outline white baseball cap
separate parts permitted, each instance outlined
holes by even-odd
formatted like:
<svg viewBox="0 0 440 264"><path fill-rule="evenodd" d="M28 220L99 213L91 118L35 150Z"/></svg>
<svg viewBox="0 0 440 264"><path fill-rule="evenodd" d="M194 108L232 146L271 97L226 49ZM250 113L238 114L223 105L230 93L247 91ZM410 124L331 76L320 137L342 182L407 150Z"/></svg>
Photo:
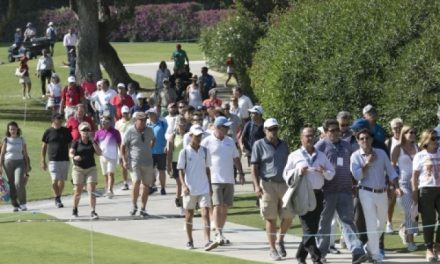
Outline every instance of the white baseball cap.
<svg viewBox="0 0 440 264"><path fill-rule="evenodd" d="M274 126L278 127L279 125L276 119L274 118L270 118L266 120L265 120L264 124L264 128L265 128L276 127Z"/></svg>
<svg viewBox="0 0 440 264"><path fill-rule="evenodd" d="M192 126L190 129L189 133L196 136L200 135L204 133L203 129L199 126Z"/></svg>
<svg viewBox="0 0 440 264"><path fill-rule="evenodd" d="M138 93L136 97L136 99L144 99L148 97L144 94L146 93L141 93L143 92L139 93Z"/></svg>
<svg viewBox="0 0 440 264"><path fill-rule="evenodd" d="M262 115L263 113L263 109L260 105L256 105L254 106L250 109L248 111L252 113L256 113Z"/></svg>
<svg viewBox="0 0 440 264"><path fill-rule="evenodd" d="M67 80L69 84L70 83L75 83L76 81L76 80L75 76L69 76Z"/></svg>
<svg viewBox="0 0 440 264"><path fill-rule="evenodd" d="M120 87L125 89L126 87L124 83L118 83L117 86L118 89Z"/></svg>
<svg viewBox="0 0 440 264"><path fill-rule="evenodd" d="M121 113L129 113L130 111L129 107L125 105L123 105L121 109Z"/></svg>

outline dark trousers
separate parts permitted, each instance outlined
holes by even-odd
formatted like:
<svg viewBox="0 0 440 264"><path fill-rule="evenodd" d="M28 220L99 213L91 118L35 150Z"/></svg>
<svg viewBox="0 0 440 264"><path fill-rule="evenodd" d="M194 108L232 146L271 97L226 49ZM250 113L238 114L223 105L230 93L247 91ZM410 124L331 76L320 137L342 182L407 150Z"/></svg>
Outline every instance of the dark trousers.
<svg viewBox="0 0 440 264"><path fill-rule="evenodd" d="M320 216L323 209L323 192L320 190L315 190L316 204L315 210L311 211L304 215L299 217L303 231L303 235L301 243L300 243L296 254L296 258L301 261L305 261L307 257L308 253L310 253L311 257L314 262L318 262L321 258L321 254L317 246L315 237L318 231L319 225Z"/></svg>
<svg viewBox="0 0 440 264"><path fill-rule="evenodd" d="M353 201L354 205L354 220L357 230L360 234L359 235L359 239L364 245L367 243L368 239L365 221L364 215L362 207L360 200L358 196L356 196ZM384 251L384 233L382 233L379 240L379 248Z"/></svg>
<svg viewBox="0 0 440 264"><path fill-rule="evenodd" d="M42 95L46 95L46 83L49 83L51 79L52 71L53 70L42 70L40 73L41 88L42 94Z"/></svg>
<svg viewBox="0 0 440 264"><path fill-rule="evenodd" d="M434 244L434 237L435 225L437 220L436 213L440 216L440 188L436 187L428 188L421 188L419 191L419 211L421 215L422 219L423 229L423 233L425 244L428 249L432 249ZM440 243L440 228L437 228L436 233L435 243Z"/></svg>

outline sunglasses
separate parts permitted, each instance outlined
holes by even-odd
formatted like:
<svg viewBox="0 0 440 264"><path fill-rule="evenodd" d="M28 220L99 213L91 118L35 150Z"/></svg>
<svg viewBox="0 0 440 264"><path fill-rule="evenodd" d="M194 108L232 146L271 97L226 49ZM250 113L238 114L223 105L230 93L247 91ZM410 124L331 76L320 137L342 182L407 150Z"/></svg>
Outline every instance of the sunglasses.
<svg viewBox="0 0 440 264"><path fill-rule="evenodd" d="M277 127L271 127L266 129L271 132L276 131L278 131L279 128Z"/></svg>
<svg viewBox="0 0 440 264"><path fill-rule="evenodd" d="M328 132L333 133L341 131L338 129L329 129Z"/></svg>
<svg viewBox="0 0 440 264"><path fill-rule="evenodd" d="M340 124L340 127L348 127L350 125L346 124Z"/></svg>
<svg viewBox="0 0 440 264"><path fill-rule="evenodd" d="M90 132L90 129L83 129L80 131L85 132Z"/></svg>
<svg viewBox="0 0 440 264"><path fill-rule="evenodd" d="M398 127L392 127L393 130L398 130L402 128L401 126L396 126Z"/></svg>
<svg viewBox="0 0 440 264"><path fill-rule="evenodd" d="M365 136L367 137L360 137L359 140L361 141L365 141L370 139L372 137Z"/></svg>

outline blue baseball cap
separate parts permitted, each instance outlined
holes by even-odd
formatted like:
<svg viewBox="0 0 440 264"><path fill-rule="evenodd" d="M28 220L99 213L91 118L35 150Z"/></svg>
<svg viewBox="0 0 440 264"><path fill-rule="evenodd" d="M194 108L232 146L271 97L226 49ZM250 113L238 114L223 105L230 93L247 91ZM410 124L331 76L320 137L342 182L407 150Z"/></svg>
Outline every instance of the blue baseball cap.
<svg viewBox="0 0 440 264"><path fill-rule="evenodd" d="M362 118L358 118L360 119L356 119L350 127L354 132L360 131L362 129L370 129L368 121Z"/></svg>
<svg viewBox="0 0 440 264"><path fill-rule="evenodd" d="M217 127L223 126L227 126L228 127L232 125L232 121L231 123L226 117L222 116L218 116L218 118L217 116L214 122L214 125Z"/></svg>

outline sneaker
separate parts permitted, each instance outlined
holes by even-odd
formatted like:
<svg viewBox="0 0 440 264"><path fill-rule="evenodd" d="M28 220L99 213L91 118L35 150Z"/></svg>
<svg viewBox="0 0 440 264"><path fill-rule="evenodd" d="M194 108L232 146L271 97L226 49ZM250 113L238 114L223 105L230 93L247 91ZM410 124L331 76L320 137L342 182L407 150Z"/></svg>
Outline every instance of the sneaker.
<svg viewBox="0 0 440 264"><path fill-rule="evenodd" d="M188 243L187 241L186 248L190 250L194 249L194 246L192 241L189 241Z"/></svg>
<svg viewBox="0 0 440 264"><path fill-rule="evenodd" d="M46 99L46 95L45 95L40 96L44 99L45 97Z"/></svg>
<svg viewBox="0 0 440 264"><path fill-rule="evenodd" d="M228 245L232 243L226 238L222 235L221 236L222 241L223 239L224 245Z"/></svg>
<svg viewBox="0 0 440 264"><path fill-rule="evenodd" d="M400 231L398 232L403 244L406 245L408 244L406 240L406 236L405 229L406 228L402 227L398 230Z"/></svg>
<svg viewBox="0 0 440 264"><path fill-rule="evenodd" d="M26 97L24 96L21 98L24 100L26 100Z"/></svg>
<svg viewBox="0 0 440 264"><path fill-rule="evenodd" d="M353 255L352 260L352 264L358 264L364 262L366 262L368 259L368 255L366 254L355 254L357 255Z"/></svg>
<svg viewBox="0 0 440 264"><path fill-rule="evenodd" d="M281 260L281 256L278 253L276 249L272 249L274 250L270 250L270 254L269 254L271 258L272 261L279 261Z"/></svg>
<svg viewBox="0 0 440 264"><path fill-rule="evenodd" d="M21 211L27 211L28 210L26 204L22 204L19 206Z"/></svg>
<svg viewBox="0 0 440 264"><path fill-rule="evenodd" d="M161 188L161 192L160 190L161 195L166 195L166 191L165 188Z"/></svg>
<svg viewBox="0 0 440 264"><path fill-rule="evenodd" d="M225 243L225 241L223 240L221 235L217 233L215 236L215 241L219 244L217 245L223 246Z"/></svg>
<svg viewBox="0 0 440 264"><path fill-rule="evenodd" d="M280 256L284 258L285 256L286 258L287 253L285 248L284 241L280 241L278 244L277 250Z"/></svg>
<svg viewBox="0 0 440 264"><path fill-rule="evenodd" d="M341 252L333 245L329 247L329 253L334 254L340 254Z"/></svg>
<svg viewBox="0 0 440 264"><path fill-rule="evenodd" d="M73 208L72 212L72 216L74 217L78 217L78 209L77 208Z"/></svg>
<svg viewBox="0 0 440 264"><path fill-rule="evenodd" d="M297 259L298 264L306 264L306 261L305 260Z"/></svg>
<svg viewBox="0 0 440 264"><path fill-rule="evenodd" d="M218 247L220 245L216 242L214 241L210 241L205 245L204 249L205 251L209 251Z"/></svg>
<svg viewBox="0 0 440 264"><path fill-rule="evenodd" d="M385 233L388 234L393 234L394 232L392 224L393 223L387 222L386 227Z"/></svg>
<svg viewBox="0 0 440 264"><path fill-rule="evenodd" d="M139 213L141 217L146 218L150 215L146 212L146 210L145 209L141 209Z"/></svg>
<svg viewBox="0 0 440 264"><path fill-rule="evenodd" d="M433 252L434 251L427 249L426 254L426 261L429 262L434 262L434 264L437 260L436 254L435 256Z"/></svg>
<svg viewBox="0 0 440 264"><path fill-rule="evenodd" d="M131 209L133 210L130 210L130 214L131 216L135 216L137 212L138 208L139 207L135 206Z"/></svg>
<svg viewBox="0 0 440 264"><path fill-rule="evenodd" d="M60 201L56 203L56 207L59 208L63 208L64 206L62 202Z"/></svg>
<svg viewBox="0 0 440 264"><path fill-rule="evenodd" d="M416 242L408 242L407 250L410 252L416 251L418 247L417 246L415 243Z"/></svg>
<svg viewBox="0 0 440 264"><path fill-rule="evenodd" d="M106 194L106 196L108 199L112 199L114 196L113 192L112 191L108 191Z"/></svg>
<svg viewBox="0 0 440 264"><path fill-rule="evenodd" d="M18 207L20 206L14 206L13 208L13 212L18 212L20 208Z"/></svg>
<svg viewBox="0 0 440 264"><path fill-rule="evenodd" d="M98 214L94 211L91 211L91 219L95 220L98 219L99 219L99 218Z"/></svg>
<svg viewBox="0 0 440 264"><path fill-rule="evenodd" d="M155 186L150 186L149 189L149 193L150 195L157 191L157 187Z"/></svg>
<svg viewBox="0 0 440 264"><path fill-rule="evenodd" d="M179 211L180 216L185 216L185 210L182 206L181 208L180 206Z"/></svg>
<svg viewBox="0 0 440 264"><path fill-rule="evenodd" d="M129 187L127 183L123 185L121 189L121 190L125 190L123 191L128 190L129 190Z"/></svg>

